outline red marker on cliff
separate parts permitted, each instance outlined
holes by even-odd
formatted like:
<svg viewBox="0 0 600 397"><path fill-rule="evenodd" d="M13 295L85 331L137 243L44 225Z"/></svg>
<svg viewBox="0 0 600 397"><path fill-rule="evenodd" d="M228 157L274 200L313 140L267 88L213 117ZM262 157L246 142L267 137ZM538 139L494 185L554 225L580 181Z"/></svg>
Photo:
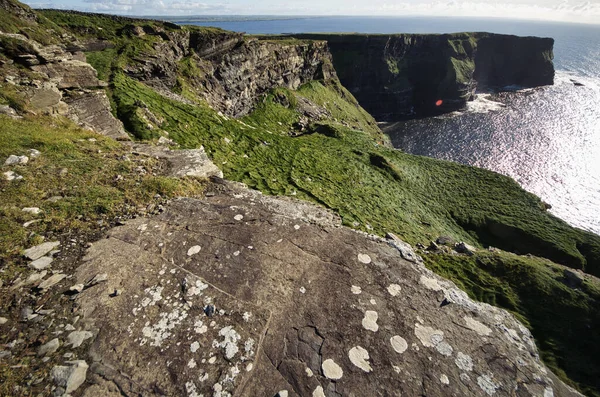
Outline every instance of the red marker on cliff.
<svg viewBox="0 0 600 397"><path fill-rule="evenodd" d="M443 100L439 99L441 100L436 101L436 106L438 106L438 107L442 105L443 104Z"/></svg>

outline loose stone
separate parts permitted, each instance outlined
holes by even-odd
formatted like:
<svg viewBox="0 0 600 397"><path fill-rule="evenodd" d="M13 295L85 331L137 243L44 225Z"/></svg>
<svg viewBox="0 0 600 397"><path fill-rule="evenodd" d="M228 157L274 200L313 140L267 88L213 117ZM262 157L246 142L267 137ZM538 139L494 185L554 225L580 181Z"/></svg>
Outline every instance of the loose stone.
<svg viewBox="0 0 600 397"><path fill-rule="evenodd" d="M60 245L60 242L57 241L53 242L46 242L36 246L30 248L24 251L24 256L31 260L36 260L40 258L48 253Z"/></svg>
<svg viewBox="0 0 600 397"><path fill-rule="evenodd" d="M43 270L49 267L53 260L53 258L45 256L34 261L29 264L29 267L34 269L37 270Z"/></svg>

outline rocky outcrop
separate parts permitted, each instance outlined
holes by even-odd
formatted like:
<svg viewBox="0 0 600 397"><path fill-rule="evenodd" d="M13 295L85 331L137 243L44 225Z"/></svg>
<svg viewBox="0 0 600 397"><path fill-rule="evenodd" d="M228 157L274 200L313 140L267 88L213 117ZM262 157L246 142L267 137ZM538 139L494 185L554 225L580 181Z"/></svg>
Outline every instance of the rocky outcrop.
<svg viewBox="0 0 600 397"><path fill-rule="evenodd" d="M511 36L483 33L461 33L438 35L407 34L387 35L313 34L293 36L304 39L326 40L333 57L334 66L343 85L349 89L363 107L377 119L383 121L394 121L414 117L420 117L444 113L463 108L468 100L472 98L478 85L487 88L500 88L510 85L529 87L553 84L554 72L552 61L553 39Z"/></svg>
<svg viewBox="0 0 600 397"><path fill-rule="evenodd" d="M125 131L122 122L114 117L111 112L111 108L109 100L104 90L87 90L83 91L74 91L69 93L65 100L69 107L68 116L74 121L80 125L93 130L103 135L119 140L130 140L129 136Z"/></svg>
<svg viewBox="0 0 600 397"><path fill-rule="evenodd" d="M331 62L331 57L324 42L314 41L283 41L261 40L245 37L239 33L220 31L174 31L158 30L145 30L146 34L153 34L161 39L154 44L153 50L136 58L126 69L127 74L159 90L176 88L182 76L195 92L217 110L234 117L243 116L252 110L260 96L276 87L285 87L295 89L311 80L335 78L335 74Z"/></svg>
<svg viewBox="0 0 600 397"><path fill-rule="evenodd" d="M102 272L108 281L85 289L77 298L79 320L92 335L87 389L82 394L88 397L117 390L123 395L353 396L397 395L410 396L542 396L578 396L542 365L530 332L506 311L472 301L453 284L429 272L407 245L394 239L388 241L341 227L339 218L324 209L298 201L269 197L219 179L208 188L206 200L181 199L172 203L160 217L134 219L93 245L76 275L76 282L85 285Z"/></svg>

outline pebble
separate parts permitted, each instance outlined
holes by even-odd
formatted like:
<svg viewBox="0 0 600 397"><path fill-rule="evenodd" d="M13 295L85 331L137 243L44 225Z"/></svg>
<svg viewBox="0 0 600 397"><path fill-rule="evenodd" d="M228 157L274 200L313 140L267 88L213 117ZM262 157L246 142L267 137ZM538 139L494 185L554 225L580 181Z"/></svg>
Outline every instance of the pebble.
<svg viewBox="0 0 600 397"><path fill-rule="evenodd" d="M0 325L3 325L7 323L8 321L8 319L4 317L0 317Z"/></svg>
<svg viewBox="0 0 600 397"><path fill-rule="evenodd" d="M41 220L39 219L35 220L34 220L26 222L23 225L23 227L26 228L32 225L33 224L41 222Z"/></svg>
<svg viewBox="0 0 600 397"><path fill-rule="evenodd" d="M44 256L30 263L29 262L29 267L34 269L37 270L43 270L49 267L53 260L53 258L45 256Z"/></svg>
<svg viewBox="0 0 600 397"><path fill-rule="evenodd" d="M21 210L24 212L29 213L35 215L37 215L41 213L42 211L40 208L36 207L26 207Z"/></svg>

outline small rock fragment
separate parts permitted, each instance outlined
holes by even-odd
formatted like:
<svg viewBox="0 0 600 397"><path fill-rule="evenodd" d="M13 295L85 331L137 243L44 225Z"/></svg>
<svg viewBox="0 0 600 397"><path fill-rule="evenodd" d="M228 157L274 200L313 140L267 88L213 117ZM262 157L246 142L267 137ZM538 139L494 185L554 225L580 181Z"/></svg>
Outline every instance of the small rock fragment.
<svg viewBox="0 0 600 397"><path fill-rule="evenodd" d="M56 338L39 347L37 351L37 355L40 356L44 356L56 352L60 346L60 342L58 338Z"/></svg>
<svg viewBox="0 0 600 397"><path fill-rule="evenodd" d="M86 340L92 337L93 335L91 332L87 331L74 331L69 334L67 338L68 340L68 345L72 345L73 348L76 348L80 346Z"/></svg>
<svg viewBox="0 0 600 397"><path fill-rule="evenodd" d="M243 220L244 216L242 214L238 214L234 216L234 219L237 221L239 221Z"/></svg>
<svg viewBox="0 0 600 397"><path fill-rule="evenodd" d="M463 242L456 243L454 248L457 252L466 254L470 256L471 256L476 252L476 248L473 247Z"/></svg>
<svg viewBox="0 0 600 397"><path fill-rule="evenodd" d="M351 288L351 292L356 295L361 294L362 291L360 286L356 286L352 285Z"/></svg>
<svg viewBox="0 0 600 397"><path fill-rule="evenodd" d="M19 175L13 171L8 171L3 173L4 176L7 181L10 181L23 179L24 178L20 175Z"/></svg>
<svg viewBox="0 0 600 397"><path fill-rule="evenodd" d="M35 158L39 157L41 154L41 152L35 149L29 149L28 151L29 155L32 159Z"/></svg>
<svg viewBox="0 0 600 397"><path fill-rule="evenodd" d="M46 256L44 256L30 263L29 262L29 267L34 269L37 270L43 270L49 267L53 260L53 258Z"/></svg>
<svg viewBox="0 0 600 397"><path fill-rule="evenodd" d="M47 279L41 282L38 286L38 288L43 290L48 289L52 287L57 284L65 278L66 278L66 275L62 273L58 273L53 275Z"/></svg>
<svg viewBox="0 0 600 397"><path fill-rule="evenodd" d="M6 160L4 164L4 165L8 165L27 164L27 163L29 159L27 156L22 156L10 155Z"/></svg>
<svg viewBox="0 0 600 397"><path fill-rule="evenodd" d="M0 325L3 325L7 323L8 321L8 319L4 317L0 317Z"/></svg>
<svg viewBox="0 0 600 397"><path fill-rule="evenodd" d="M30 248L24 251L24 256L31 260L36 260L40 258L48 253L60 245L60 242L57 241L53 242L46 242L36 246Z"/></svg>
<svg viewBox="0 0 600 397"><path fill-rule="evenodd" d="M24 212L29 213L35 215L37 215L41 213L42 211L40 208L36 207L26 207L21 210Z"/></svg>
<svg viewBox="0 0 600 397"><path fill-rule="evenodd" d="M86 287L88 287L88 288L95 285L108 280L108 274L104 273L102 274L98 274L91 279L91 280L86 283Z"/></svg>
<svg viewBox="0 0 600 397"><path fill-rule="evenodd" d="M85 284L77 284L70 287L69 290L70 291L74 293L78 293L82 292L85 286L83 285Z"/></svg>
<svg viewBox="0 0 600 397"><path fill-rule="evenodd" d="M87 363L84 360L68 361L69 366L55 366L51 371L51 376L55 382L56 386L64 390L63 394L68 394L78 389L85 381L88 367Z"/></svg>

